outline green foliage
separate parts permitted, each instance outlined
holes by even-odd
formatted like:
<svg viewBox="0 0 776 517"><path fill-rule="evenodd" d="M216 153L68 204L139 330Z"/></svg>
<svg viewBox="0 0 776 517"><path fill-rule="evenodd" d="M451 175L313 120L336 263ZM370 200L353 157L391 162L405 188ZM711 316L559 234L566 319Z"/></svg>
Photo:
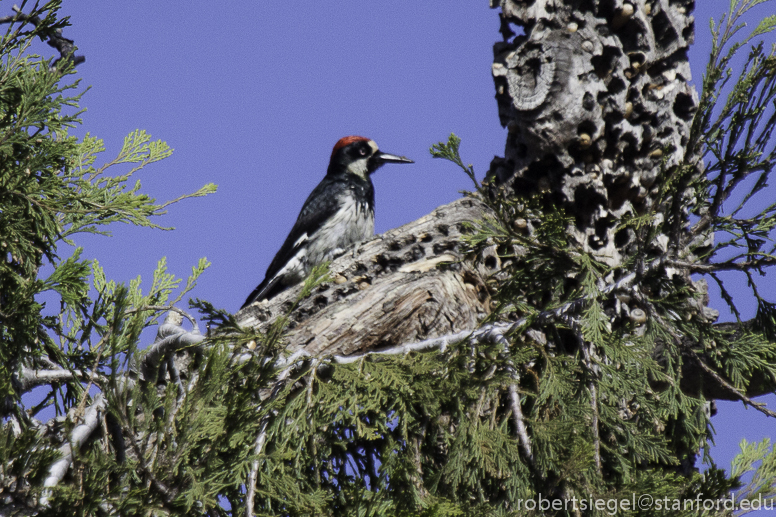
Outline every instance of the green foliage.
<svg viewBox="0 0 776 517"><path fill-rule="evenodd" d="M756 286L754 274L764 275L764 267L776 265L776 241L773 236L776 225L776 202L756 195L764 193L776 161L776 142L773 137L776 121L773 109L776 102L776 44L768 52L762 41L751 48L740 72L731 70L731 62L749 42L776 29L776 15L767 16L747 36L735 39L745 25L739 22L742 15L765 0L731 1L731 11L716 24L712 18L710 23L713 40L712 52L704 76L698 111L694 120L687 155L698 157L688 166L697 167L701 159L706 159L706 174L699 176L694 186L697 203L693 210L701 218L692 226L691 235L697 238L713 231L719 241L711 245L707 242L698 247L697 253L706 261L715 263L701 270L716 282L732 312L740 319L740 313L724 285L720 272L735 271L744 275L758 304L757 326L752 330L766 333L772 341L776 333L772 305L762 297ZM754 200L758 200L760 207L753 209ZM721 94L726 91L727 95L722 103Z"/></svg>
<svg viewBox="0 0 776 517"><path fill-rule="evenodd" d="M493 245L508 273L492 280L492 291L497 307L489 320L524 322L512 337L512 347L533 346L540 354L517 367L518 388L533 449L533 458L522 458L534 476L523 488L531 493L600 494L616 492L691 494L694 485L691 477L669 475L662 483L643 476L644 469L665 473L686 470L711 435L706 402L687 387L698 381L683 379L686 363L705 363L728 378L732 389L744 394L754 378L776 380L774 306L759 295L752 273L774 263L774 204L743 220L739 215L751 210L753 196L764 189L776 158L772 134L776 119L772 109L776 95L776 70L773 52L765 56L762 44L753 48L742 75L722 108L716 107L717 96L731 74L729 60L749 39L776 29L776 17L765 18L745 41L734 43L726 55L720 53L740 28L735 20L759 2L733 2L733 14L721 35L713 26L715 41L687 157L714 156L704 175L699 161L692 161L662 176L660 199L649 212L624 220L620 227L635 230L639 243L651 243L656 235L667 233L681 246L690 223L675 193L689 184L696 190L698 222L688 231L696 257L687 257L685 264L697 259L698 272L710 272L735 311L734 302L715 272L726 270L743 271L758 301L757 317L734 333L726 326L715 327L699 313L700 294L695 287L663 273L662 256L654 256L641 247L617 269L603 263L578 247L570 236L574 222L540 193L528 199L514 199L491 185L477 186L477 194L492 210L492 215L472 225L467 241L474 256ZM432 146L432 155L449 160L474 177L459 156L460 139L451 134L449 141ZM625 289L613 295L608 287L636 270L640 291ZM746 186L730 216L722 213L736 187ZM705 234L724 231L730 237L705 250ZM737 470L729 479L722 476L720 497L738 486ZM645 308L644 322L634 324L627 305ZM731 248L744 252L723 254Z"/></svg>
<svg viewBox="0 0 776 517"><path fill-rule="evenodd" d="M732 465L732 476L739 478L751 476L749 482L736 493L738 501L746 500L772 509L776 503L776 451L773 447L770 440L766 438L760 443L748 443L745 439L740 443L741 453L734 458Z"/></svg>
<svg viewBox="0 0 776 517"><path fill-rule="evenodd" d="M666 274L660 259L639 248L618 267L603 262L580 247L572 236L575 220L541 194L517 200L490 183L478 184L472 165L464 165L457 136L431 147L432 156L456 163L474 183L475 193L492 211L483 221L472 221L463 245L472 257L493 246L502 262L501 274L486 281L494 308L485 323L510 331L491 338L450 343L441 350L392 355L369 355L353 360L290 355L283 338L290 320L280 316L263 332L242 328L234 316L199 299L191 302L209 326L206 345L160 353L157 348L141 350L141 333L191 290L208 264L203 258L184 284L169 273L162 258L148 288L138 279L125 286L108 280L98 263L82 260L80 248L61 258L81 233L109 234L109 224L120 222L162 229L153 219L176 201L213 192L212 185L160 205L142 193L133 173L170 155L171 149L140 130L128 135L117 158L96 167L103 142L89 135L80 142L66 133L77 122L79 95L65 96L74 85L60 85L73 70L66 60L56 67L25 52L31 38L67 25L56 18L57 1L35 9L40 23L12 28L2 41L3 62L0 101L0 243L9 260L0 261L0 389L5 400L0 446L2 490L29 505L50 494L46 515L245 515L250 499L256 515L410 515L439 516L520 514L525 500L631 499L635 493L667 498L724 497L739 486L739 476L755 471L741 497L774 498L774 454L768 444L744 445L730 476L713 466L701 475L692 466L710 436L708 405L684 373L688 361L703 361L730 380L731 389L746 390L755 376L776 379L776 354L773 343L776 309L760 297L757 318L741 331L714 326L702 315L701 294L690 284ZM729 76L728 61L740 44L721 54L736 32L735 20L758 0L732 1L733 16L717 38L687 156L698 157L707 149L715 158L702 179L698 160L666 173L662 199L668 203L676 186L691 183L697 195L695 236L724 231L731 237L710 249L693 245L699 265L720 264L749 272L770 264L774 249L764 248L776 219L775 204L749 220L737 216L765 185L774 159L770 136L775 119L761 108L774 99L773 56L754 48L743 77L721 111L715 111L716 94ZM67 476L48 494L41 488L65 440L82 421L85 408L99 403L95 388L105 400L101 430L76 451ZM647 242L669 225L688 220L662 214L657 203L654 210L621 222ZM20 395L36 385L28 370L56 369L63 375L35 408L25 408ZM751 173L760 174L731 216L720 211L733 190ZM327 276L328 264L312 272L298 299L309 296ZM43 433L33 418L50 405L58 414ZM34 297L45 292L54 293L60 310L45 309ZM710 261L727 248L747 250L720 263ZM753 31L755 37L775 28L770 16ZM53 272L40 278L44 265Z"/></svg>
<svg viewBox="0 0 776 517"><path fill-rule="evenodd" d="M507 420L486 418L477 414L481 407L499 405L497 389L482 391L483 384L496 388L509 381L503 374L484 379L491 365L507 359L476 361L470 372L460 366L472 362L468 352L462 346L444 354L415 354L396 360L366 358L348 365L308 360L297 362L286 380L279 381L277 370L268 377L263 353L258 353L239 370L252 380L240 403L230 405L246 415L227 419L234 423L240 418L253 422L252 429L258 434L258 422L267 416L266 447L255 459L260 460L255 507L258 515L326 513L331 514L395 515L428 505L429 515L454 514L504 492L528 494L522 484L527 472L518 459L515 442L510 436ZM224 493L234 508L239 508L245 493L238 482ZM459 499L455 493L475 493L484 482L488 488L476 500L453 504L443 501ZM429 489L422 484L430 479L438 500L427 501ZM274 392L269 398L258 400L256 391ZM513 454L497 454L505 449ZM471 439L479 446L471 447Z"/></svg>
<svg viewBox="0 0 776 517"><path fill-rule="evenodd" d="M440 142L432 146L429 150L433 158L441 158L451 161L457 165L467 174L474 184L475 188L480 188L476 178L472 164L464 165L460 157L459 150L461 139L453 133L451 133L446 144Z"/></svg>
<svg viewBox="0 0 776 517"><path fill-rule="evenodd" d="M129 182L134 174L148 165L170 156L173 152L164 141L151 141L151 136L142 130L136 130L124 139L123 146L116 158L98 168L94 167L96 155L104 150L103 142L88 135L79 143L69 164L71 172L62 177L72 197L63 199L60 209L62 217L63 238L79 233L94 233L109 235L107 231L99 231L98 227L119 222L155 228L166 229L151 221L151 217L166 213L164 209L171 204L190 197L199 197L215 192L215 185L207 184L194 193L184 195L162 204L156 204L153 199L139 192L141 185L138 181L129 189ZM115 176L106 175L107 168L123 164L133 164L132 168L126 173Z"/></svg>
<svg viewBox="0 0 776 517"><path fill-rule="evenodd" d="M107 280L97 261L83 260L74 239L79 233L103 233L106 225L118 222L161 229L153 220L174 202L215 191L213 184L160 205L140 190L140 181L131 182L134 173L170 155L172 151L163 141L154 141L143 131L134 131L125 140L118 157L96 168L97 155L105 150L101 140L87 135L81 142L67 132L80 122L78 81L67 81L75 72L69 59L53 61L28 53L33 38L50 36L68 25L67 19L58 19L59 1L51 1L16 16L0 42L0 250L0 395L3 423L0 432L0 483L6 495L22 506L34 503L51 464L60 457L59 444L51 439L76 427L86 406L93 403L89 388L96 386L106 394L128 371L128 358L135 356L142 331L153 324L168 305L178 302L208 265L205 259L199 262L185 286L167 272L164 258L155 272L152 285L143 293L139 277L126 286ZM84 448L78 483L62 485L51 511L68 507L66 514L94 514L101 503L101 491L113 489L116 461L103 450ZM46 386L40 403L28 409L21 397L38 386ZM36 418L47 409L61 418L49 422L55 432L47 436ZM41 371L58 375L54 382L36 375ZM45 292L47 304L38 301Z"/></svg>
<svg viewBox="0 0 776 517"><path fill-rule="evenodd" d="M12 429L13 425L9 422L2 422L0 426L0 461L3 467L3 477L14 479L27 479L33 483L40 483L44 477L46 469L57 457L56 451L37 447L40 441L35 429L28 429L21 431ZM4 489L9 488L4 485Z"/></svg>
<svg viewBox="0 0 776 517"><path fill-rule="evenodd" d="M440 491L444 485L431 485L433 494L461 504L469 503L460 494L486 494L479 502L495 513L504 508L516 508L517 500L542 494L606 498L616 494L666 494L678 498L690 488L688 478L672 474L704 445L708 435L708 419L703 400L680 391L684 352L670 328L678 325L685 336L709 327L697 317L687 326L670 315L687 313L695 294L680 284L657 284L642 302L654 310L653 317L638 327L622 316L621 301L603 286L627 276L634 264L628 260L620 269L604 264L574 243L568 228L576 223L562 211L546 202L541 194L523 200L504 195L501 190L484 184L477 192L493 211L490 216L473 224L466 242L475 256L485 247L495 246L507 275L492 279L492 293L496 306L488 321L524 321L511 338L509 364L515 364L515 376L498 377L500 384L468 378L474 392L490 403L473 413L490 424L482 429L471 415L458 421L455 445L441 455L457 474L448 481L451 491ZM505 394L515 379L532 448L532 458L523 453ZM458 141L451 136L449 143L434 145L434 153L466 169L458 154ZM635 227L652 228L652 220L626 222ZM493 492L491 484L501 473L500 491ZM456 392L455 399L468 400Z"/></svg>
<svg viewBox="0 0 776 517"><path fill-rule="evenodd" d="M0 331L0 395L16 397L9 378L21 361L55 347L53 339L59 339L60 354L84 354L81 359L69 358L77 364L82 364L90 354L88 344L92 332L101 333L103 342L110 326L121 320L118 308L126 305L123 295L133 308L143 301L152 306L161 304L175 286L167 279L156 282L148 296L143 298L134 285L126 292L97 280L98 297L94 304L88 298L91 263L80 258L80 247L64 260L58 255L61 242L73 245L72 237L79 233L104 233L98 227L118 222L159 228L150 218L163 214L168 205L187 197L200 196L214 191L212 184L162 205L140 192L140 181L131 186L129 182L133 174L147 165L169 156L172 150L162 141L153 142L144 131L135 131L126 138L118 157L98 168L94 167L97 155L104 150L101 140L88 136L80 142L66 131L79 122L77 108L81 94L68 95L79 83L62 84L62 80L74 72L67 61L52 69L50 61L24 53L33 38L66 25L66 20L56 21L57 2L51 2L30 14L41 19L31 30L29 24L7 32L0 47L3 65L0 93L0 245L7 260L0 261L0 272L2 327ZM51 290L60 297L61 307L58 317L43 317L35 295ZM108 175L108 167L133 163L131 171L115 176ZM48 278L39 278L39 272L46 265L54 266ZM96 279L103 276L97 267Z"/></svg>

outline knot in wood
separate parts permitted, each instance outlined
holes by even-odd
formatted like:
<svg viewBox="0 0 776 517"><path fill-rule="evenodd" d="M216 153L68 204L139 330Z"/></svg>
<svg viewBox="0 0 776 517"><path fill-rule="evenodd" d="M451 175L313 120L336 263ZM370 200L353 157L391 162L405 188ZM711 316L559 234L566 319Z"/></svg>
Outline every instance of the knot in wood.
<svg viewBox="0 0 776 517"><path fill-rule="evenodd" d="M544 45L526 45L508 57L507 62L507 79L509 87L509 92L515 108L520 111L529 111L537 108L543 104L549 93L555 76L556 68L556 62L552 52L547 52Z"/></svg>

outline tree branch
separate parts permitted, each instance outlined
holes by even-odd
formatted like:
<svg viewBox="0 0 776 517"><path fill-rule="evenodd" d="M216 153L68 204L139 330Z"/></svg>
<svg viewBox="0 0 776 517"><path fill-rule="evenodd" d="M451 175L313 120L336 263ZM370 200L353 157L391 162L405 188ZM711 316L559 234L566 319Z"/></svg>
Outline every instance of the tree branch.
<svg viewBox="0 0 776 517"><path fill-rule="evenodd" d="M760 259L753 259L740 262L734 261L739 258L717 263L693 263L676 260L666 260L666 265L668 265L688 270L692 273L708 273L720 271L747 271L776 265L776 258L770 256Z"/></svg>
<svg viewBox="0 0 776 517"><path fill-rule="evenodd" d="M693 350L689 350L689 353L701 368L718 383L735 396L739 400L768 416L776 418L776 412L768 409L764 403L756 403L739 390L730 384L707 365L705 363Z"/></svg>
<svg viewBox="0 0 776 517"><path fill-rule="evenodd" d="M15 380L15 385L20 393L24 393L38 386L46 384L59 383L76 379L89 381L90 375L85 373L80 370L66 370L61 368L40 370L22 367L20 373ZM94 377L99 384L103 385L107 380L103 375L95 374Z"/></svg>
<svg viewBox="0 0 776 517"><path fill-rule="evenodd" d="M527 431L521 407L521 403L517 387L520 379L516 378L516 383L510 384L509 391L512 413L515 427L524 453L529 462L533 464L533 455L531 441Z"/></svg>
<svg viewBox="0 0 776 517"><path fill-rule="evenodd" d="M148 381L154 379L157 369L161 364L164 357L171 353L186 347L194 346L204 341L205 337L200 334L195 326L194 331L187 331L180 326L181 320L180 315L175 312L170 312L167 317L164 324L159 327L155 342L147 349L140 362L139 369L144 380Z"/></svg>
<svg viewBox="0 0 776 517"><path fill-rule="evenodd" d="M267 437L267 429L273 415L268 413L262 417L259 427L259 432L254 441L253 453L256 457L251 464L251 468L246 483L245 510L245 517L254 517L253 509L256 486L258 473L261 463L257 457L263 452ZM298 366L299 359L307 356L302 353L292 354L284 363L285 366L278 376L277 380L274 384L269 396L264 402L266 403L274 399L282 390L286 385L291 374ZM318 363L314 365L317 367Z"/></svg>
<svg viewBox="0 0 776 517"><path fill-rule="evenodd" d="M40 499L40 506L47 507L51 494L51 489L57 485L64 477L74 458L74 451L82 446L99 424L101 415L104 413L106 402L102 394L98 394L92 403L86 410L80 423L73 430L70 435L69 441L63 445L60 449L61 458L53 463L48 470L48 474L43 483L43 492Z"/></svg>
<svg viewBox="0 0 776 517"><path fill-rule="evenodd" d="M75 67L87 59L83 56L76 56L74 53L77 48L74 44L74 41L63 37L61 29L57 29L40 35L41 39L60 53L60 57L52 63L51 68L54 69L61 59L70 59ZM7 16L0 19L0 24L11 23L18 21L31 24L38 28L41 22L40 18L36 15L31 16L21 12L21 10L16 4L11 8L16 14L12 16Z"/></svg>
<svg viewBox="0 0 776 517"><path fill-rule="evenodd" d="M474 328L489 312L489 296L482 272L474 268L465 256L466 252L463 236L468 232L467 223L483 218L488 211L484 204L473 198L464 198L438 208L420 219L361 244L356 254L346 253L333 261L329 269L333 281L318 286L311 295L300 301L296 309L287 314L299 296L301 285L291 288L268 301L251 304L236 315L240 326L266 329L270 322L281 316L289 318L289 330L286 335L292 352L304 348L313 356L348 356L376 348L385 348ZM368 328L362 324L369 320Z"/></svg>

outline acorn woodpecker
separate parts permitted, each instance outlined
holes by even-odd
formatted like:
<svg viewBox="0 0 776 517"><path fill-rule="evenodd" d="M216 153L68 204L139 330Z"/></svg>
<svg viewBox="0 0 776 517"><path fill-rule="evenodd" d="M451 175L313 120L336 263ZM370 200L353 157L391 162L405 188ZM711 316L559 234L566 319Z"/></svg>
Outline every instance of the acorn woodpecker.
<svg viewBox="0 0 776 517"><path fill-rule="evenodd" d="M326 176L307 198L290 233L269 266L264 279L247 298L241 309L254 302L270 298L304 279L315 266L340 256L347 247L371 237L374 232L374 187L369 176L385 163L415 163L407 158L381 152L374 141L360 136L347 136L339 140L333 148Z"/></svg>

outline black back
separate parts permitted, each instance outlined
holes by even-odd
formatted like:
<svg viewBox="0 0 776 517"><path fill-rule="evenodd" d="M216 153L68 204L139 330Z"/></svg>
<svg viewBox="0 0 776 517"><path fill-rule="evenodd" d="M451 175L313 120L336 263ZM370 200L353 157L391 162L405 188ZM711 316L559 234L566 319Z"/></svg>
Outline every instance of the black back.
<svg viewBox="0 0 776 517"><path fill-rule="evenodd" d="M264 280L250 294L241 309L254 302L270 298L286 289L289 285L284 285L281 278L276 278L277 273L289 262L304 244L294 245L305 233L309 236L313 234L343 206L345 193L350 192L357 199L365 203L368 210L374 211L374 188L370 179L363 179L355 175L344 172L339 172L330 168L328 173L307 198L291 231L283 244L268 267Z"/></svg>

